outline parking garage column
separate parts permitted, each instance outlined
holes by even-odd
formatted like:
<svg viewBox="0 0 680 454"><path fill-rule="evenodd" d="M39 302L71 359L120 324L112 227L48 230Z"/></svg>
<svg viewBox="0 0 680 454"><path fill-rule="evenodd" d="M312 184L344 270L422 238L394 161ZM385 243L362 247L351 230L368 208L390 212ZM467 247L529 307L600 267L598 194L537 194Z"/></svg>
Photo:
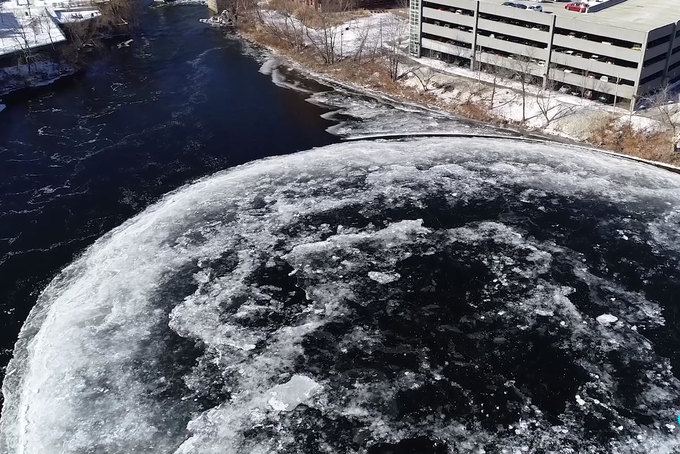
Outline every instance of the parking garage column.
<svg viewBox="0 0 680 454"><path fill-rule="evenodd" d="M410 55L417 58L421 57L422 22L422 0L410 0L409 5L409 51Z"/></svg>
<svg viewBox="0 0 680 454"><path fill-rule="evenodd" d="M480 1L478 0L475 2L474 19L474 23L472 32L473 34L471 51L472 49L472 54L470 62L470 69L474 71L476 69L477 49L477 37L479 14Z"/></svg>
<svg viewBox="0 0 680 454"><path fill-rule="evenodd" d="M636 72L633 94L631 101L630 110L633 111L639 98L640 92L639 94L641 78L644 64L644 57L646 53L649 39L649 31L645 35L643 42L640 47L640 55Z"/></svg>
<svg viewBox="0 0 680 454"><path fill-rule="evenodd" d="M545 72L543 76L543 89L547 88L549 82L551 58L552 54L553 40L555 31L556 15L552 14L551 21L549 31L550 35L548 40L547 49L547 54L545 62Z"/></svg>
<svg viewBox="0 0 680 454"><path fill-rule="evenodd" d="M675 48L675 42L677 41L676 34L679 28L677 23L675 23L672 31L668 52L666 58L666 62L663 75L663 83L666 84L668 83L667 76L668 78L668 72L673 49Z"/></svg>

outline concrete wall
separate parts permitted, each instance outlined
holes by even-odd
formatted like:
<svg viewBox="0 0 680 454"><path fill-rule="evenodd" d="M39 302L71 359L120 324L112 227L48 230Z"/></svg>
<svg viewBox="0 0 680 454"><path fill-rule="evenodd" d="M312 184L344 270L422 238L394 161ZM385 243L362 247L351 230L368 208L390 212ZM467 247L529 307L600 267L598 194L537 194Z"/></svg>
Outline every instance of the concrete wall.
<svg viewBox="0 0 680 454"><path fill-rule="evenodd" d="M409 54L415 57L421 57L421 41L422 33L421 29L422 15L422 0L409 0Z"/></svg>
<svg viewBox="0 0 680 454"><path fill-rule="evenodd" d="M615 46L611 44L586 40L574 37L564 36L566 35L555 34L553 38L553 42L556 47L561 47L590 54L594 54L627 61L633 63L639 63L642 56L641 51L623 47Z"/></svg>
<svg viewBox="0 0 680 454"><path fill-rule="evenodd" d="M608 0L608 1L592 5L588 7L588 13L594 13L608 8L615 5L625 2L627 0Z"/></svg>
<svg viewBox="0 0 680 454"><path fill-rule="evenodd" d="M582 33L610 38L638 43L642 43L646 36L645 32L630 29L623 26L619 27L601 24L580 20L578 16L556 16L556 27L573 31L577 33Z"/></svg>
<svg viewBox="0 0 680 454"><path fill-rule="evenodd" d="M208 7L213 13L218 14L222 13L226 8L227 1L225 0L208 0Z"/></svg>
<svg viewBox="0 0 680 454"><path fill-rule="evenodd" d="M581 70L590 73L595 73L607 76L614 79L619 78L628 80L634 82L637 76L638 71L634 68L627 68L590 59L557 52L553 52L551 56L551 63Z"/></svg>
<svg viewBox="0 0 680 454"><path fill-rule="evenodd" d="M425 38L422 38L422 47L433 50L438 52L442 52L453 56L457 56L465 58L472 58L472 50L453 45Z"/></svg>
<svg viewBox="0 0 680 454"><path fill-rule="evenodd" d="M422 15L426 18L430 18L456 24L470 27L474 27L475 21L475 17L466 15L458 14L452 12L446 11L442 11L432 8L424 6Z"/></svg>

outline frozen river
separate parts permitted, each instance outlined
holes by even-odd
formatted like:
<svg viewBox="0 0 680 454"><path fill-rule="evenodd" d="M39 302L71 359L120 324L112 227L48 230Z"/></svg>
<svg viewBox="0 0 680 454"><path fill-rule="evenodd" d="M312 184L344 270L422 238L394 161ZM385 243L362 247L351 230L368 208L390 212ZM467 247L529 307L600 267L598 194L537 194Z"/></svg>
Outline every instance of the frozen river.
<svg viewBox="0 0 680 454"><path fill-rule="evenodd" d="M20 327L25 324L5 376L0 448L1 453L394 453L675 453L679 451L680 337L677 297L680 293L680 176L665 171L571 147L510 138L421 138L337 143L341 138L414 132L505 134L421 110L325 87L298 76L197 22L207 11L196 6L150 10L130 48L117 49L82 78L4 102L8 107L0 115L0 264L4 359L7 364Z"/></svg>

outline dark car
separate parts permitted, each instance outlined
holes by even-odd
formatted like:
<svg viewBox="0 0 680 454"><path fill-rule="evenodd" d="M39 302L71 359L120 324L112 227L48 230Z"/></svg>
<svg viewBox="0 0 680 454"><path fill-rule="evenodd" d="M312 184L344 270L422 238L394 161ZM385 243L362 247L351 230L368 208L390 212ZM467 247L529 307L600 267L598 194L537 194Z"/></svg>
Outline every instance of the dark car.
<svg viewBox="0 0 680 454"><path fill-rule="evenodd" d="M506 2L502 3L502 6L508 6L517 8L522 9L528 9L526 5L518 3L510 2Z"/></svg>

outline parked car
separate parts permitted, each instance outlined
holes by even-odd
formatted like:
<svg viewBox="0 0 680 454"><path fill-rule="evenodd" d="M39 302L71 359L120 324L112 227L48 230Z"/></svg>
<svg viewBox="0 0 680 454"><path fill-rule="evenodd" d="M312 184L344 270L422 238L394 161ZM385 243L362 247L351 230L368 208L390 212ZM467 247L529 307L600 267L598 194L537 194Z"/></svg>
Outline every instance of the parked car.
<svg viewBox="0 0 680 454"><path fill-rule="evenodd" d="M503 5L501 6L506 6L513 7L521 9L525 9L529 8L525 5L519 3L509 2L505 2L501 4Z"/></svg>
<svg viewBox="0 0 680 454"><path fill-rule="evenodd" d="M565 9L569 11L573 11L581 13L585 13L587 11L588 5L589 4L578 2L573 2L566 5Z"/></svg>

